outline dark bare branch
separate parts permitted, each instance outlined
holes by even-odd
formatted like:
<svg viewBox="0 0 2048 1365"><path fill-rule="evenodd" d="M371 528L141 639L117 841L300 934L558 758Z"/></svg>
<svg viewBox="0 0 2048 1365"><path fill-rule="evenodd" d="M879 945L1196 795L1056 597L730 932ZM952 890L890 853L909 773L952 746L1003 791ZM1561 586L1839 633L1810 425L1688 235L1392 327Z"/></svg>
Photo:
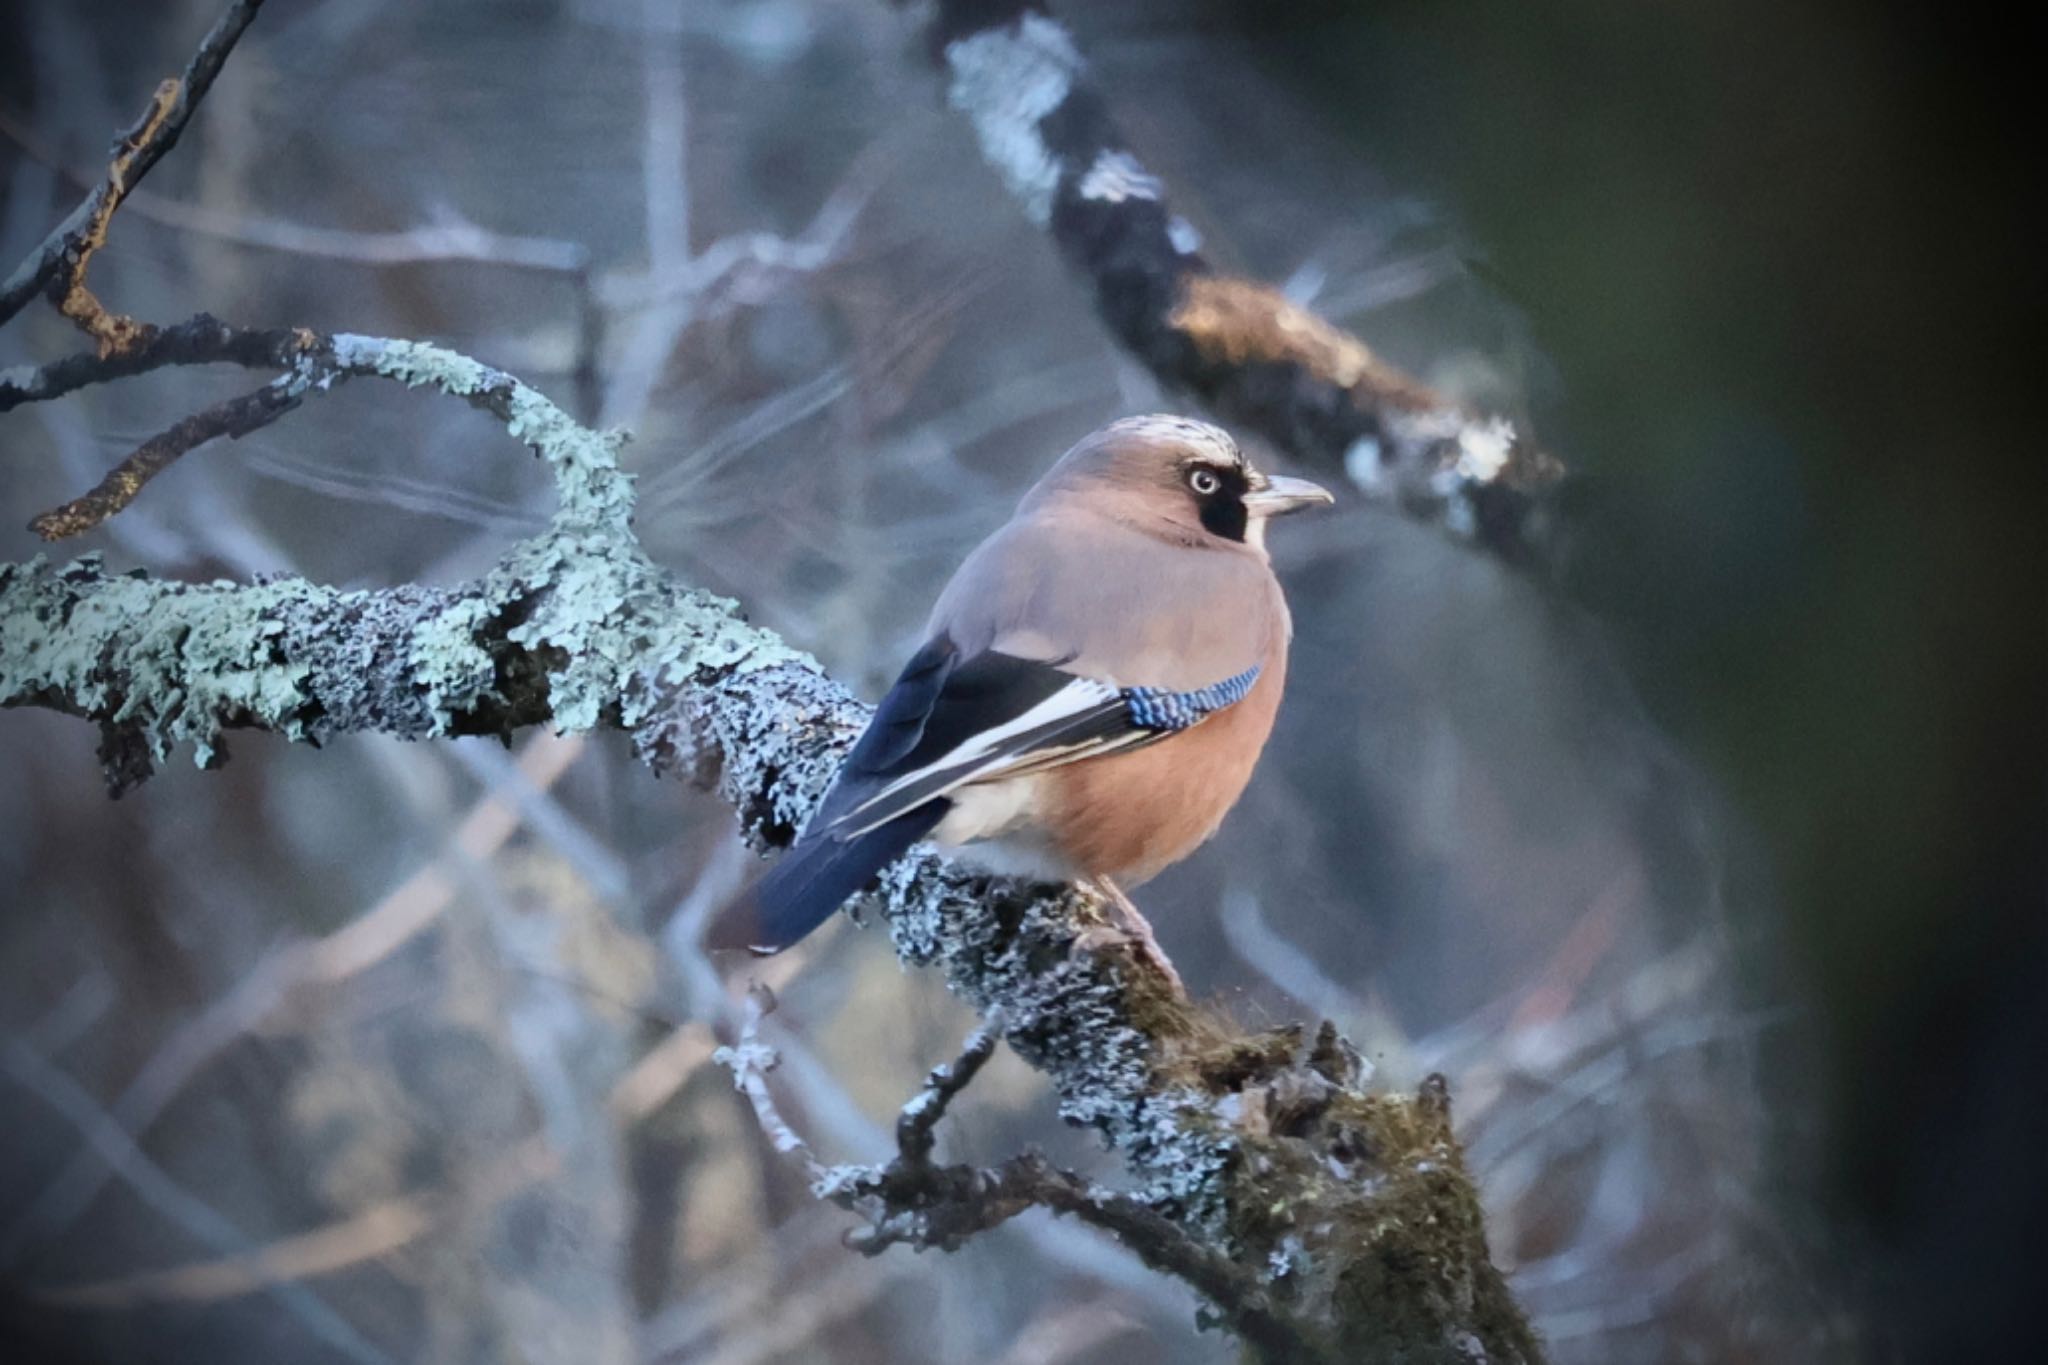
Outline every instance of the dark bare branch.
<svg viewBox="0 0 2048 1365"><path fill-rule="evenodd" d="M251 329L230 326L203 312L186 321L167 327L152 326L138 345L108 356L82 351L40 367L23 367L0 372L0 414L26 403L54 399L83 388L173 366L228 364L249 368L289 369L303 355L323 344L319 334L300 328Z"/></svg>
<svg viewBox="0 0 2048 1365"><path fill-rule="evenodd" d="M107 311L86 287L89 259L104 243L112 216L129 193L177 142L240 37L260 8L263 0L234 0L206 35L181 77L167 79L158 87L140 118L118 141L106 177L0 285L0 324L12 318L41 290L56 281L58 307L96 341L103 355L132 346L146 332L146 325Z"/></svg>
<svg viewBox="0 0 2048 1365"><path fill-rule="evenodd" d="M148 482L189 451L218 437L237 438L271 423L300 403L305 387L286 376L242 396L221 403L186 417L142 444L85 494L31 519L28 528L47 541L57 541L90 531L129 505Z"/></svg>

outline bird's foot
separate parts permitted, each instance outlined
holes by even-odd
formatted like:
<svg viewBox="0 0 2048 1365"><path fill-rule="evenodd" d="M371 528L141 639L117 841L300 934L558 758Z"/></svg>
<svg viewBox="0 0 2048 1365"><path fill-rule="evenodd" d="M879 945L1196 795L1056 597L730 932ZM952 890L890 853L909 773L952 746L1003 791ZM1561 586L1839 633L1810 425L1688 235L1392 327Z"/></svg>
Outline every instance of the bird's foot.
<svg viewBox="0 0 2048 1365"><path fill-rule="evenodd" d="M1171 961L1160 945L1149 923L1119 888L1105 879L1098 879L1093 884L1104 896L1116 917L1117 923L1085 926L1074 940L1073 952L1087 955L1118 948L1132 948L1136 956L1148 962L1167 978L1176 993L1185 996L1186 989Z"/></svg>

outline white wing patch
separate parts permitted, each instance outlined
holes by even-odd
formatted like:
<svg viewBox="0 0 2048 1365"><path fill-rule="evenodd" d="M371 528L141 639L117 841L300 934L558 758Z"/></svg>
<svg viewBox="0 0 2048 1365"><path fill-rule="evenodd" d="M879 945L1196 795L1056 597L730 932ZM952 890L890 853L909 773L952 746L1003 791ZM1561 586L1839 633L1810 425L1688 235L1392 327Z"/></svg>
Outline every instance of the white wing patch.
<svg viewBox="0 0 2048 1365"><path fill-rule="evenodd" d="M972 736L933 762L901 775L835 822L836 837L854 838L900 814L890 799L913 786L923 787L918 801L932 800L970 782L983 781L1002 774L1050 766L1078 750L1091 752L1104 746L1099 743L1041 745L1021 752L1010 746L1023 737L1100 710L1106 703L1122 704L1122 694L1115 685L1079 676L1015 718Z"/></svg>

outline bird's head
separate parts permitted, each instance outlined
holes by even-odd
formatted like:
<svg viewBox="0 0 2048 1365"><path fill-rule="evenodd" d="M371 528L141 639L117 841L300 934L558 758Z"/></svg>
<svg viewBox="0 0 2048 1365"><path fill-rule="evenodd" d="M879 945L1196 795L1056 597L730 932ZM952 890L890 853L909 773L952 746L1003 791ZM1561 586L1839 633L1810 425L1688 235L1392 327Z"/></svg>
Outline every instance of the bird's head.
<svg viewBox="0 0 2048 1365"><path fill-rule="evenodd" d="M1025 499L1025 509L1052 502L1081 507L1182 544L1215 548L1244 547L1263 553L1265 525L1271 518L1334 501L1329 491L1307 480L1266 474L1254 467L1227 432L1214 425L1173 415L1159 414L1120 419L1079 441L1041 480Z"/></svg>

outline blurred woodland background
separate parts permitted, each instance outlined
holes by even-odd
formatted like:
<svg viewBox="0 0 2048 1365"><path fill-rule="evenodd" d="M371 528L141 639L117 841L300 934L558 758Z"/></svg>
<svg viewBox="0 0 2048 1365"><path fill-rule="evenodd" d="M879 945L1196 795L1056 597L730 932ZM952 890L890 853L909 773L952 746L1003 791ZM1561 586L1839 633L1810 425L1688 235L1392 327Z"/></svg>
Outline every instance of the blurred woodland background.
<svg viewBox="0 0 2048 1365"><path fill-rule="evenodd" d="M1824 4L1297 7L1121 0L1064 9L1131 139L1225 268L1279 285L1432 384L1525 423L1581 475L1565 572L1545 584L1355 500L1274 537L1297 617L1297 672L1259 779L1212 846L1138 895L1191 988L1248 1022L1334 1017L1393 1086L1446 1074L1498 1258L1559 1362L2009 1358L2042 1209L2042 518L2027 381L2040 281L2010 88L1969 75L1993 47L1922 11ZM54 1354L109 1360L1224 1362L1230 1342L1195 1330L1192 1297L1090 1230L1034 1214L948 1255L855 1257L709 1059L718 984L688 935L750 866L716 800L647 776L619 737L301 746L249 735L214 774L180 763L111 804L82 723L19 710L0 717L0 1260L6 1324ZM910 650L942 577L1069 441L1118 414L1184 405L1117 347L1043 233L1019 213L940 94L912 7L867 0L270 0L183 142L121 212L93 283L120 310L434 339L517 373L587 419L630 427L648 548L875 696ZM192 454L82 546L181 579L297 573L340 585L457 580L546 520L547 484L454 403L356 384L243 440ZM109 140L216 16L217 0L18 0L0 12L0 259L19 260L100 174ZM788 1113L830 1157L873 1158L900 1103L973 1023L932 974L903 972L883 935L842 924L764 969L783 995ZM27 518L76 494L165 420L238 391L242 377L171 370L10 413L0 424L0 560L34 556ZM1084 1169L1101 1158L1055 1122L1040 1078L1003 1054L953 1111L949 1148L999 1154L1034 1141ZM567 1164L531 1130L537 1091L601 1077L612 1162ZM62 320L34 309L0 333L0 365L52 359L75 346ZM146 1166L81 1135L135 1132ZM586 1074L536 1071L535 1037Z"/></svg>

